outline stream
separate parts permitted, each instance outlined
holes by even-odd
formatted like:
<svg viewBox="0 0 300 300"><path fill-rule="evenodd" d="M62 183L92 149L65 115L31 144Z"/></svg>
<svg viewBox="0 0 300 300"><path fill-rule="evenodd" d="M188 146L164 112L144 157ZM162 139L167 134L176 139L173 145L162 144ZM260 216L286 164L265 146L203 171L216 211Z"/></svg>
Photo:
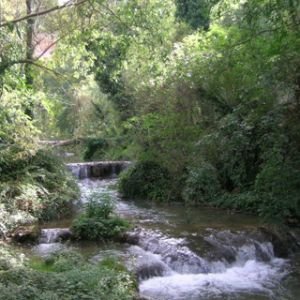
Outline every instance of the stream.
<svg viewBox="0 0 300 300"><path fill-rule="evenodd" d="M116 190L117 178L101 179L84 178L79 180L81 195L79 206L86 202L90 193L96 191L102 194L108 194L115 200L117 213L130 220L134 225L122 242L99 243L93 242L72 242L67 240L71 235L69 228L73 218L48 223L43 226L42 233L38 244L28 250L32 256L46 256L53 252L65 249L73 249L79 251L86 257L96 262L108 256L115 256L122 260L130 270L136 273L139 285L139 291L142 299L163 300L237 299L246 300L282 299L300 299L300 257L299 252L289 253L287 258L260 227L260 220L253 216L229 213L223 210L208 208L197 208L187 209L179 205L165 206L141 201L123 200ZM284 245L287 249L291 245Z"/></svg>

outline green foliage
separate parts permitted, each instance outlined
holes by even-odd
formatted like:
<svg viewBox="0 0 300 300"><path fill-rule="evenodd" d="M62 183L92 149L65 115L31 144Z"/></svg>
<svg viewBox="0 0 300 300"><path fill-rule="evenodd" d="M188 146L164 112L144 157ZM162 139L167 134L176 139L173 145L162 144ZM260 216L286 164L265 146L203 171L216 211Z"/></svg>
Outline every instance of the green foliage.
<svg viewBox="0 0 300 300"><path fill-rule="evenodd" d="M44 93L28 89L25 84L23 76L17 76L17 73L6 71L1 78L3 82L0 106L0 212L1 216L0 229L0 233L1 237L6 236L14 231L18 226L23 225L30 224L39 220L45 220L57 217L65 212L69 202L78 196L78 189L73 178L67 172L64 165L47 151L41 149L38 140L40 132L37 127L35 121L28 117L26 113L29 107L34 107L46 99Z"/></svg>
<svg viewBox="0 0 300 300"><path fill-rule="evenodd" d="M24 86L23 69L16 65L8 66L9 62L19 58L23 52L22 33L26 28L15 26L0 33L0 72L3 76L4 90L0 105L0 163L2 198L13 199L17 197L35 199L29 210L37 213L42 199L50 199L59 187L50 175L58 171L41 171L41 177L29 167L38 148L36 142L39 133L35 125L42 129L44 136L90 137L91 141L86 150L85 158L128 159L140 162L122 176L120 187L125 196L164 200L177 199L181 194L188 203L208 203L234 209L251 211L273 220L290 221L299 220L299 192L298 179L300 143L299 109L300 97L299 77L300 63L299 6L297 1L273 0L238 1L234 0L205 1L195 0L112 1L106 4L96 1L72 16L67 13L46 20L42 32L67 24L68 34L61 34L65 40L57 44L53 55L47 62L47 67L63 75L55 78L45 70L35 73L34 89L29 90ZM33 104L36 122L29 120L24 111ZM85 219L86 227L93 226ZM10 189L13 184L18 189Z"/></svg>
<svg viewBox="0 0 300 300"><path fill-rule="evenodd" d="M94 38L90 38L86 47L88 51L94 54L95 58L95 62L93 66L95 74L95 78L103 92L110 95L111 99L119 110L123 112L123 114L129 113L131 106L130 97L126 94L123 81L120 72L122 61L124 59L129 43L128 37L121 32L120 34L117 29L115 34L106 32L101 34L97 31L91 32Z"/></svg>
<svg viewBox="0 0 300 300"><path fill-rule="evenodd" d="M19 268L22 267L27 264L28 260L24 254L20 253L14 249L10 246L6 244L1 243L0 246L0 272L8 270L15 268Z"/></svg>
<svg viewBox="0 0 300 300"><path fill-rule="evenodd" d="M122 299L127 300L134 299L136 295L136 284L132 276L118 261L110 259L109 263L104 261L97 265L86 262L80 255L74 252L62 253L58 254L52 258L51 262L47 261L34 264L34 269L28 267L16 268L0 273L0 299L12 300L21 299L35 300L56 299L92 299L114 299L112 300Z"/></svg>
<svg viewBox="0 0 300 300"><path fill-rule="evenodd" d="M94 138L95 139L89 139L87 143L86 144L86 148L84 154L84 160L89 160L93 158L93 155L94 157L97 151L98 156L102 154L102 156L104 155L104 151L108 146L107 140L99 138L98 139Z"/></svg>
<svg viewBox="0 0 300 300"><path fill-rule="evenodd" d="M142 161L137 163L126 171L122 173L119 184L119 188L125 197L130 198L141 198L162 201L169 201L170 188L171 186L170 175L167 169L166 169L157 163L152 161Z"/></svg>
<svg viewBox="0 0 300 300"><path fill-rule="evenodd" d="M194 29L201 27L208 30L209 26L210 10L214 4L218 3L218 0L175 0L176 5L177 7L176 12L176 16L190 25Z"/></svg>
<svg viewBox="0 0 300 300"><path fill-rule="evenodd" d="M261 204L261 202L260 195L252 191L247 191L243 192L239 192L235 193L234 192L228 193L230 192L225 192L217 197L213 200L212 205L214 205L223 208L234 210L240 212L240 211L244 211L252 213L254 212L261 215L265 216L267 212L267 210L260 210L259 208ZM271 221L271 219L265 219L267 222Z"/></svg>
<svg viewBox="0 0 300 300"><path fill-rule="evenodd" d="M0 152L1 150L0 162L4 160L6 155L10 155L10 151L21 152L18 156L29 154L25 152L33 151L33 153L38 131L23 110L29 105L30 102L34 101L34 96L31 91L22 89L23 81L14 83L18 86L12 87L8 85L4 85L0 105Z"/></svg>
<svg viewBox="0 0 300 300"><path fill-rule="evenodd" d="M74 179L67 171L64 165L58 159L53 157L50 153L40 150L36 154L15 160L16 154L11 152L1 163L1 167L3 174L0 183L1 190L0 195L1 213L3 217L6 216L1 223L1 235L5 235L13 230L20 225L29 224L37 220L47 220L55 218L67 213L70 202L78 197L78 188ZM7 158L11 156L11 161Z"/></svg>
<svg viewBox="0 0 300 300"><path fill-rule="evenodd" d="M52 271L57 272L61 272L70 271L70 270L84 266L85 262L82 256L78 253L74 251L68 251L64 252L59 252L55 254L51 257L46 259L46 264L51 266L52 267Z"/></svg>
<svg viewBox="0 0 300 300"><path fill-rule="evenodd" d="M216 169L212 166L206 163L202 163L200 166L192 168L188 173L183 192L183 197L186 203L190 204L207 203L211 203L215 198L219 196L221 192L221 186L218 177L218 173Z"/></svg>
<svg viewBox="0 0 300 300"><path fill-rule="evenodd" d="M94 193L89 196L87 204L85 206L84 212L76 218L73 222L72 227L72 231L76 239L93 240L101 240L110 239L117 236L122 233L129 228L129 223L125 220L113 214L114 206L113 202L108 195L101 195L101 197L98 193Z"/></svg>
<svg viewBox="0 0 300 300"><path fill-rule="evenodd" d="M294 160L292 161L283 160L283 157L277 153L273 153L265 163L263 164L261 172L257 175L255 183L255 189L261 200L258 207L259 209L259 213L269 220L271 219L281 223L285 221L295 224L300 217L300 202L299 197L300 187L299 182L300 178L299 161Z"/></svg>

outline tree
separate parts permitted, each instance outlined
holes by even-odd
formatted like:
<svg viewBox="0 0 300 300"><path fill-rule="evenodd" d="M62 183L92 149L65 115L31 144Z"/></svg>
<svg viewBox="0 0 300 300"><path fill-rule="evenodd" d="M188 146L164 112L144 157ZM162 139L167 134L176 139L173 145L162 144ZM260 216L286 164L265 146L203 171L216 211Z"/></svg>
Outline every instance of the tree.
<svg viewBox="0 0 300 300"><path fill-rule="evenodd" d="M182 20L188 24L194 29L203 28L204 30L208 30L210 21L210 9L220 0L176 0L176 15L178 19Z"/></svg>

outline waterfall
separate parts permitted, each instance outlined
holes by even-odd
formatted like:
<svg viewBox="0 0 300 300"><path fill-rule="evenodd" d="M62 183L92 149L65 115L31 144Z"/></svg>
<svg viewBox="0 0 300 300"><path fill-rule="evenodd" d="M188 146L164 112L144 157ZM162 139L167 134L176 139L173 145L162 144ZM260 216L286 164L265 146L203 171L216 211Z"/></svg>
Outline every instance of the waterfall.
<svg viewBox="0 0 300 300"><path fill-rule="evenodd" d="M67 166L71 172L75 177L79 179L94 178L112 178L117 176L120 172L124 170L130 166L131 162L127 161L102 161L98 162L77 163L73 163L67 164Z"/></svg>
<svg viewBox="0 0 300 300"><path fill-rule="evenodd" d="M65 240L70 238L71 237L71 233L70 229L66 228L50 228L48 229L42 229L41 231L41 235L39 241L40 243L44 243L48 244L52 243L59 242L62 240Z"/></svg>
<svg viewBox="0 0 300 300"><path fill-rule="evenodd" d="M39 240L39 244L34 247L34 252L38 255L42 257L46 257L52 254L63 250L67 248L66 247L65 245L60 242L71 238L71 231L67 228L50 228L48 229L42 229L41 231L41 235Z"/></svg>

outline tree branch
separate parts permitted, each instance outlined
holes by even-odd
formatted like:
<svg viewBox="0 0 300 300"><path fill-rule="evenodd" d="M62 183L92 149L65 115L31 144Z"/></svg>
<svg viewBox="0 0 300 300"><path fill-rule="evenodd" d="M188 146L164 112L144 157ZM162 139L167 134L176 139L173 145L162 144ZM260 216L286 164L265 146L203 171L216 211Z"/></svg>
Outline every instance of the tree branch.
<svg viewBox="0 0 300 300"><path fill-rule="evenodd" d="M61 40L66 36L62 36L55 40L46 47L38 56L33 58L34 61L36 61L43 57L48 51L49 50Z"/></svg>
<svg viewBox="0 0 300 300"><path fill-rule="evenodd" d="M34 61L27 61L26 63L32 64L33 65L39 68L46 70L46 71L54 73L56 76L65 77L65 75L61 74L61 73L54 70L43 65L39 64Z"/></svg>
<svg viewBox="0 0 300 300"><path fill-rule="evenodd" d="M33 18L47 14L48 14L55 11L60 10L67 7L74 6L78 6L91 0L71 0L62 5L58 5L53 7L39 12L35 12L15 19L10 21L4 22L0 24L0 27L4 27L12 25L28 19Z"/></svg>
<svg viewBox="0 0 300 300"><path fill-rule="evenodd" d="M88 138L73 138L75 139L61 140L43 140L39 141L40 144L52 147L58 147L71 145L83 143L89 140Z"/></svg>
<svg viewBox="0 0 300 300"><path fill-rule="evenodd" d="M51 72L58 76L64 77L64 75L54 70L42 65L35 62L35 60L23 59L19 59L21 60L10 61L10 62L5 64L1 66L1 63L0 66L0 75L8 68L12 67L13 65L20 64L30 64L43 69L49 72Z"/></svg>

